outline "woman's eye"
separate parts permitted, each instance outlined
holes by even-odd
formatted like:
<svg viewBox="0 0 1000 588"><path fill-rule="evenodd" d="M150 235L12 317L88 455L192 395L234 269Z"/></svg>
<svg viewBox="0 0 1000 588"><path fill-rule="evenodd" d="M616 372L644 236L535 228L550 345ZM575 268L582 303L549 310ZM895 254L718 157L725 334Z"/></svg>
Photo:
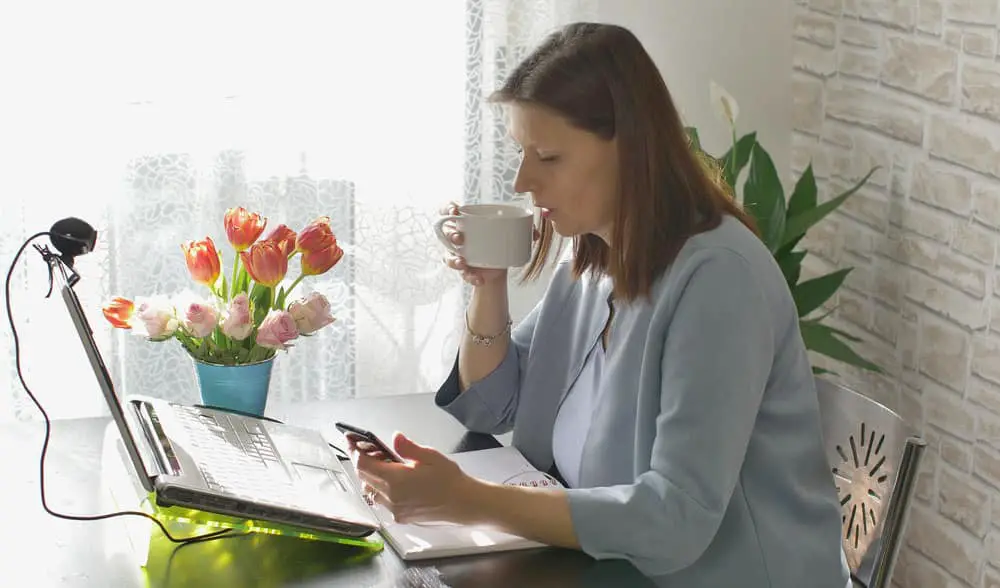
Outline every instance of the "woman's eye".
<svg viewBox="0 0 1000 588"><path fill-rule="evenodd" d="M556 155L545 155L539 157L539 161L546 163L551 163L556 161L560 158Z"/></svg>

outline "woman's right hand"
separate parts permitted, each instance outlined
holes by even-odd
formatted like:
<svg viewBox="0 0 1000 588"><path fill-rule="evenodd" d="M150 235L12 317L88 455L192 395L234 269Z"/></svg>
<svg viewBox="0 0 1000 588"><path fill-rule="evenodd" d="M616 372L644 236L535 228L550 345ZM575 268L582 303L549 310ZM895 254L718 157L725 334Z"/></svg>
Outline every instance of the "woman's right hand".
<svg viewBox="0 0 1000 588"><path fill-rule="evenodd" d="M445 265L459 272L464 280L472 286L479 286L507 279L507 269L492 269L469 267L461 255L448 251L444 259ZM445 235L451 242L458 246L462 244L464 237L462 233L458 230L453 222L446 222L442 228ZM452 202L439 211L442 216L451 216L460 215L458 203Z"/></svg>

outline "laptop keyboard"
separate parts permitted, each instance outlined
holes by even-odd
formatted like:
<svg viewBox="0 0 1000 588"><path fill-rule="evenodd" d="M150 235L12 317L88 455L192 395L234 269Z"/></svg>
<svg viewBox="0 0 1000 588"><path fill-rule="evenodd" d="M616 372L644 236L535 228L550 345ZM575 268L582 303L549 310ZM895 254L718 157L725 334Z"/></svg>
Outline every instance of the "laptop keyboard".
<svg viewBox="0 0 1000 588"><path fill-rule="evenodd" d="M207 414L194 407L174 405L174 410L187 431L191 443L198 451L196 459L200 472L211 490L238 495L280 497L284 493L291 494L294 487L291 478L279 460L271 441L258 422L242 418L234 423L226 414Z"/></svg>

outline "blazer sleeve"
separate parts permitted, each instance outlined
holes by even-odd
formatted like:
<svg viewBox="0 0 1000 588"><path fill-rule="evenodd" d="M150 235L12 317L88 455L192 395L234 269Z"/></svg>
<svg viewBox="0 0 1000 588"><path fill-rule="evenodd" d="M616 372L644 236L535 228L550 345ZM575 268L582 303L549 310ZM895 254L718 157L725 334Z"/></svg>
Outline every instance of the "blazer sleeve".
<svg viewBox="0 0 1000 588"><path fill-rule="evenodd" d="M456 418L471 431L496 435L506 433L512 429L520 391L542 302L539 302L512 331L506 355L494 371L481 380L470 385L464 392L460 391L458 369L458 354L448 377L435 394L435 403Z"/></svg>
<svg viewBox="0 0 1000 588"><path fill-rule="evenodd" d="M597 558L624 558L649 575L669 574L693 564L708 547L719 528L737 481L773 363L774 341L772 312L762 289L748 262L734 251L702 256L694 267L664 331L670 331L664 342L661 364L662 387L650 468L629 485L567 490L575 531L582 550Z"/></svg>

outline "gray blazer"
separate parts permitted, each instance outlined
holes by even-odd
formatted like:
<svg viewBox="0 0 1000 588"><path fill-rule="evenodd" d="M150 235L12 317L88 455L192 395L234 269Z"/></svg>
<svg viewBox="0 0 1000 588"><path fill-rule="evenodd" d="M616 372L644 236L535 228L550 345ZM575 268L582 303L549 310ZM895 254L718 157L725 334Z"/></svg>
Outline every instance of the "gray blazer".
<svg viewBox="0 0 1000 588"><path fill-rule="evenodd" d="M796 309L780 269L762 242L734 218L727 218L719 228L690 238L673 264L655 284L650 299L617 306L607 351L603 386L583 453L580 487L567 491L575 531L583 551L595 558L625 558L663 587L706 588L842 588L850 582L840 543L841 509L822 445L817 396L808 356L798 329ZM498 434L513 430L513 443L538 469L549 470L553 464L552 433L557 410L609 316L610 280L589 275L574 280L569 262L561 261L542 300L513 331L507 355L495 371L460 394L456 366L437 393L435 402L473 431Z"/></svg>

